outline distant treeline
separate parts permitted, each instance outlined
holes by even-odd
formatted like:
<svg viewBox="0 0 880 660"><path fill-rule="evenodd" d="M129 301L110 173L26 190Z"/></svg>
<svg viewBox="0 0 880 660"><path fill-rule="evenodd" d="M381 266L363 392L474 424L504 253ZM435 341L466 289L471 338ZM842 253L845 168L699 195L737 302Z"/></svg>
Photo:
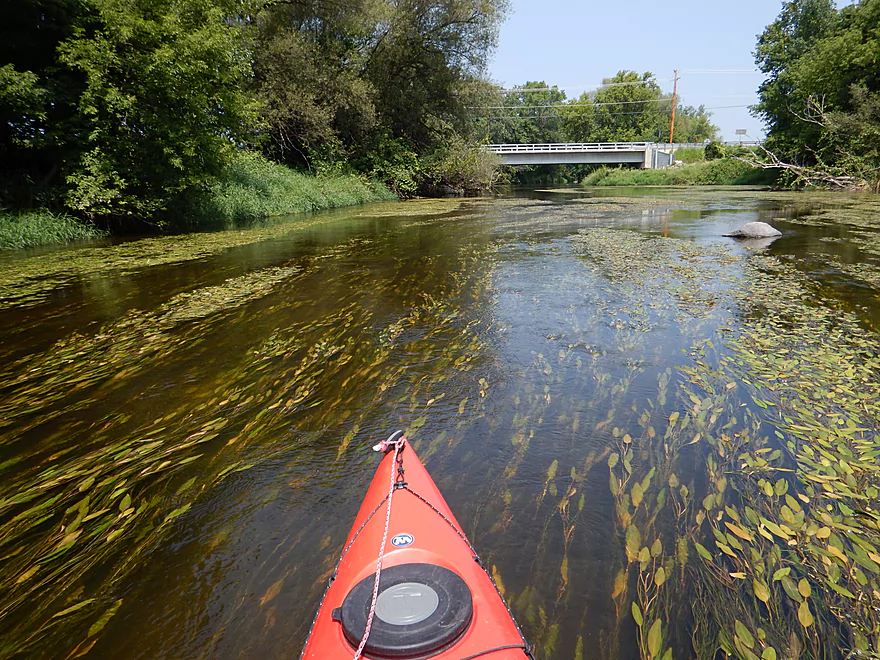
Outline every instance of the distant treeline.
<svg viewBox="0 0 880 660"><path fill-rule="evenodd" d="M586 92L576 99L568 99L563 91L542 81L529 82L504 94L500 105L486 108L486 118L490 140L500 143L585 142L632 142L643 141L668 142L670 135L672 103L672 93L663 93L651 72L641 74L624 70L605 80L599 89ZM715 139L719 129L710 123L711 115L703 106L697 108L683 105L679 96L676 100L676 114L673 142L702 142Z"/></svg>

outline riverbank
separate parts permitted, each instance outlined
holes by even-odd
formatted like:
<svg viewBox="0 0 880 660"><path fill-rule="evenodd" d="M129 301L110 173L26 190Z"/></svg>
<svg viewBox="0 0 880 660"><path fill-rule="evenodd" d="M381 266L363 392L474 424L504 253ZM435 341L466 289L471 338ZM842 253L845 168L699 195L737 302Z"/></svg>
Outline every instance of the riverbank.
<svg viewBox="0 0 880 660"><path fill-rule="evenodd" d="M257 154L243 152L227 167L219 180L196 191L183 200L182 205L166 212L162 227L174 231L188 231L210 229L230 229L270 217L357 205L375 201L393 201L398 197L383 184L353 174L329 175L304 174L268 160Z"/></svg>
<svg viewBox="0 0 880 660"><path fill-rule="evenodd" d="M255 154L241 154L216 181L185 195L178 204L166 211L155 225L158 230L171 233L229 229L245 226L269 217L287 215L362 204L367 202L396 200L397 196L381 183L373 182L352 174L329 176L304 174L271 162ZM18 214L0 214L0 249L21 249L105 237L111 232L65 213L54 213L44 209Z"/></svg>
<svg viewBox="0 0 880 660"><path fill-rule="evenodd" d="M673 168L661 169L600 168L591 173L582 180L582 184L591 186L700 185L758 185L775 183L776 175L773 171L757 169L735 158L721 158L721 159L692 163Z"/></svg>
<svg viewBox="0 0 880 660"><path fill-rule="evenodd" d="M77 240L94 239L106 236L106 232L90 224L81 221L69 215L42 210L18 214L6 213L0 214L0 249L23 249L45 245L69 243Z"/></svg>

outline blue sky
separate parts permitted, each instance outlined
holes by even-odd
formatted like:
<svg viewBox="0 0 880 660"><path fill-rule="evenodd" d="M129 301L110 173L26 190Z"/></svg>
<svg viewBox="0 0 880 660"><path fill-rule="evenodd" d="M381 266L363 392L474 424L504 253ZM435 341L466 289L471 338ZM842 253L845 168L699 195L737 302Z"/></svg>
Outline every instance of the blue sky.
<svg viewBox="0 0 880 660"><path fill-rule="evenodd" d="M713 0L623 0L596 2L580 0L511 0L512 12L500 31L499 46L489 67L490 77L509 88L536 79L564 88L570 99L596 87L602 80L622 69L654 73L664 91L672 91L673 70L679 69L678 92L684 104L709 107L724 140L735 140L735 129L747 129L751 138L763 136L763 125L750 115L747 107L721 107L750 105L758 101L755 91L764 78L755 68L753 54L757 37L778 15L782 7L782 0L740 0L736 2Z"/></svg>

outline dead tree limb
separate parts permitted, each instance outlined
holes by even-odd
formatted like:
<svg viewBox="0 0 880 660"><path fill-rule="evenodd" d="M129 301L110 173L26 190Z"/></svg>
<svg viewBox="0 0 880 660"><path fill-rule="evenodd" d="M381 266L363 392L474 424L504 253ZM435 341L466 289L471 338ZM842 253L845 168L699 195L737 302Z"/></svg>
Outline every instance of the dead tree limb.
<svg viewBox="0 0 880 660"><path fill-rule="evenodd" d="M835 173L819 167L812 167L797 165L783 161L775 154L762 145L758 145L766 159L761 159L755 153L748 156L734 156L735 159L759 169L773 169L789 173L794 177L795 183L808 187L817 187L847 190L859 190L867 187L864 178L854 176Z"/></svg>

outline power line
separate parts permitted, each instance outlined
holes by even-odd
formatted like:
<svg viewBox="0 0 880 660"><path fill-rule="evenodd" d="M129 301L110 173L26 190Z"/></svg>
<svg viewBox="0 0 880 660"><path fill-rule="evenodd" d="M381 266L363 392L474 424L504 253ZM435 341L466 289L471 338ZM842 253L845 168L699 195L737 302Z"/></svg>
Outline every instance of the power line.
<svg viewBox="0 0 880 660"><path fill-rule="evenodd" d="M611 83L603 83L589 86L583 85L559 86L536 88L524 87L503 89L499 90L506 93L515 92L545 92L578 89L596 89L614 87L641 85L651 84L659 82L671 81L673 78L652 78L652 80Z"/></svg>
<svg viewBox="0 0 880 660"><path fill-rule="evenodd" d="M667 112L663 109L645 109L645 110L634 112L617 112L603 113L603 115L618 115L623 114L632 115L643 114L649 112ZM713 106L702 108L705 110L724 109L741 108L746 108L751 107L751 104L738 104L736 105ZM568 106L555 106L561 108L570 108L574 110L584 106L581 106L573 104ZM563 116L561 115L530 115L535 118L543 118L549 116Z"/></svg>
<svg viewBox="0 0 880 660"><path fill-rule="evenodd" d="M467 109L533 109L556 108L595 107L618 105L623 105L645 103L671 103L671 97L667 98L651 99L594 103L587 103L580 101L574 101L570 103L563 103L536 105L508 105L486 106L467 106ZM748 94L741 94L739 95L728 95L712 96L707 98L750 98L754 95ZM722 107L735 107L733 106L719 106Z"/></svg>
<svg viewBox="0 0 880 660"><path fill-rule="evenodd" d="M763 75L759 70L755 69L684 69L680 72L691 74L758 74Z"/></svg>
<svg viewBox="0 0 880 660"><path fill-rule="evenodd" d="M673 78L652 78L651 80L645 81L624 82L616 83L604 83L593 85L578 85L558 86L538 88L518 87L506 89L502 89L503 92L544 92L573 89L593 89L618 86L627 86L645 84L649 84L653 82L668 82L673 80ZM748 74L765 75L757 69L735 68L719 68L717 69L684 69L680 70L680 74L692 74L696 75L711 74Z"/></svg>
<svg viewBox="0 0 880 660"><path fill-rule="evenodd" d="M492 119L526 120L559 119L567 118L564 115L555 114L557 115L538 115L516 116L484 116L479 118ZM646 112L622 112L618 113L607 113L602 116L622 116L631 115L631 116L648 114ZM660 111L647 111L656 113L667 114Z"/></svg>
<svg viewBox="0 0 880 660"><path fill-rule="evenodd" d="M488 119L528 120L559 118L565 118L567 115L557 114L551 115L531 115L519 116L515 115L499 116L484 116L480 118ZM641 115L649 113L665 114L666 110L656 109L649 109L637 112L617 112L603 113L603 116L628 116ZM716 106L705 108L705 110L743 108L751 107L751 105L740 105ZM570 107L575 108L578 106L571 106Z"/></svg>
<svg viewBox="0 0 880 660"><path fill-rule="evenodd" d="M642 103L670 103L671 99L667 98L665 99L651 99L632 101L606 102L588 104L583 102L564 104L528 105L512 105L490 106L469 106L469 109L518 109L541 108L576 107L581 107L585 106L594 107L614 105L620 105Z"/></svg>

